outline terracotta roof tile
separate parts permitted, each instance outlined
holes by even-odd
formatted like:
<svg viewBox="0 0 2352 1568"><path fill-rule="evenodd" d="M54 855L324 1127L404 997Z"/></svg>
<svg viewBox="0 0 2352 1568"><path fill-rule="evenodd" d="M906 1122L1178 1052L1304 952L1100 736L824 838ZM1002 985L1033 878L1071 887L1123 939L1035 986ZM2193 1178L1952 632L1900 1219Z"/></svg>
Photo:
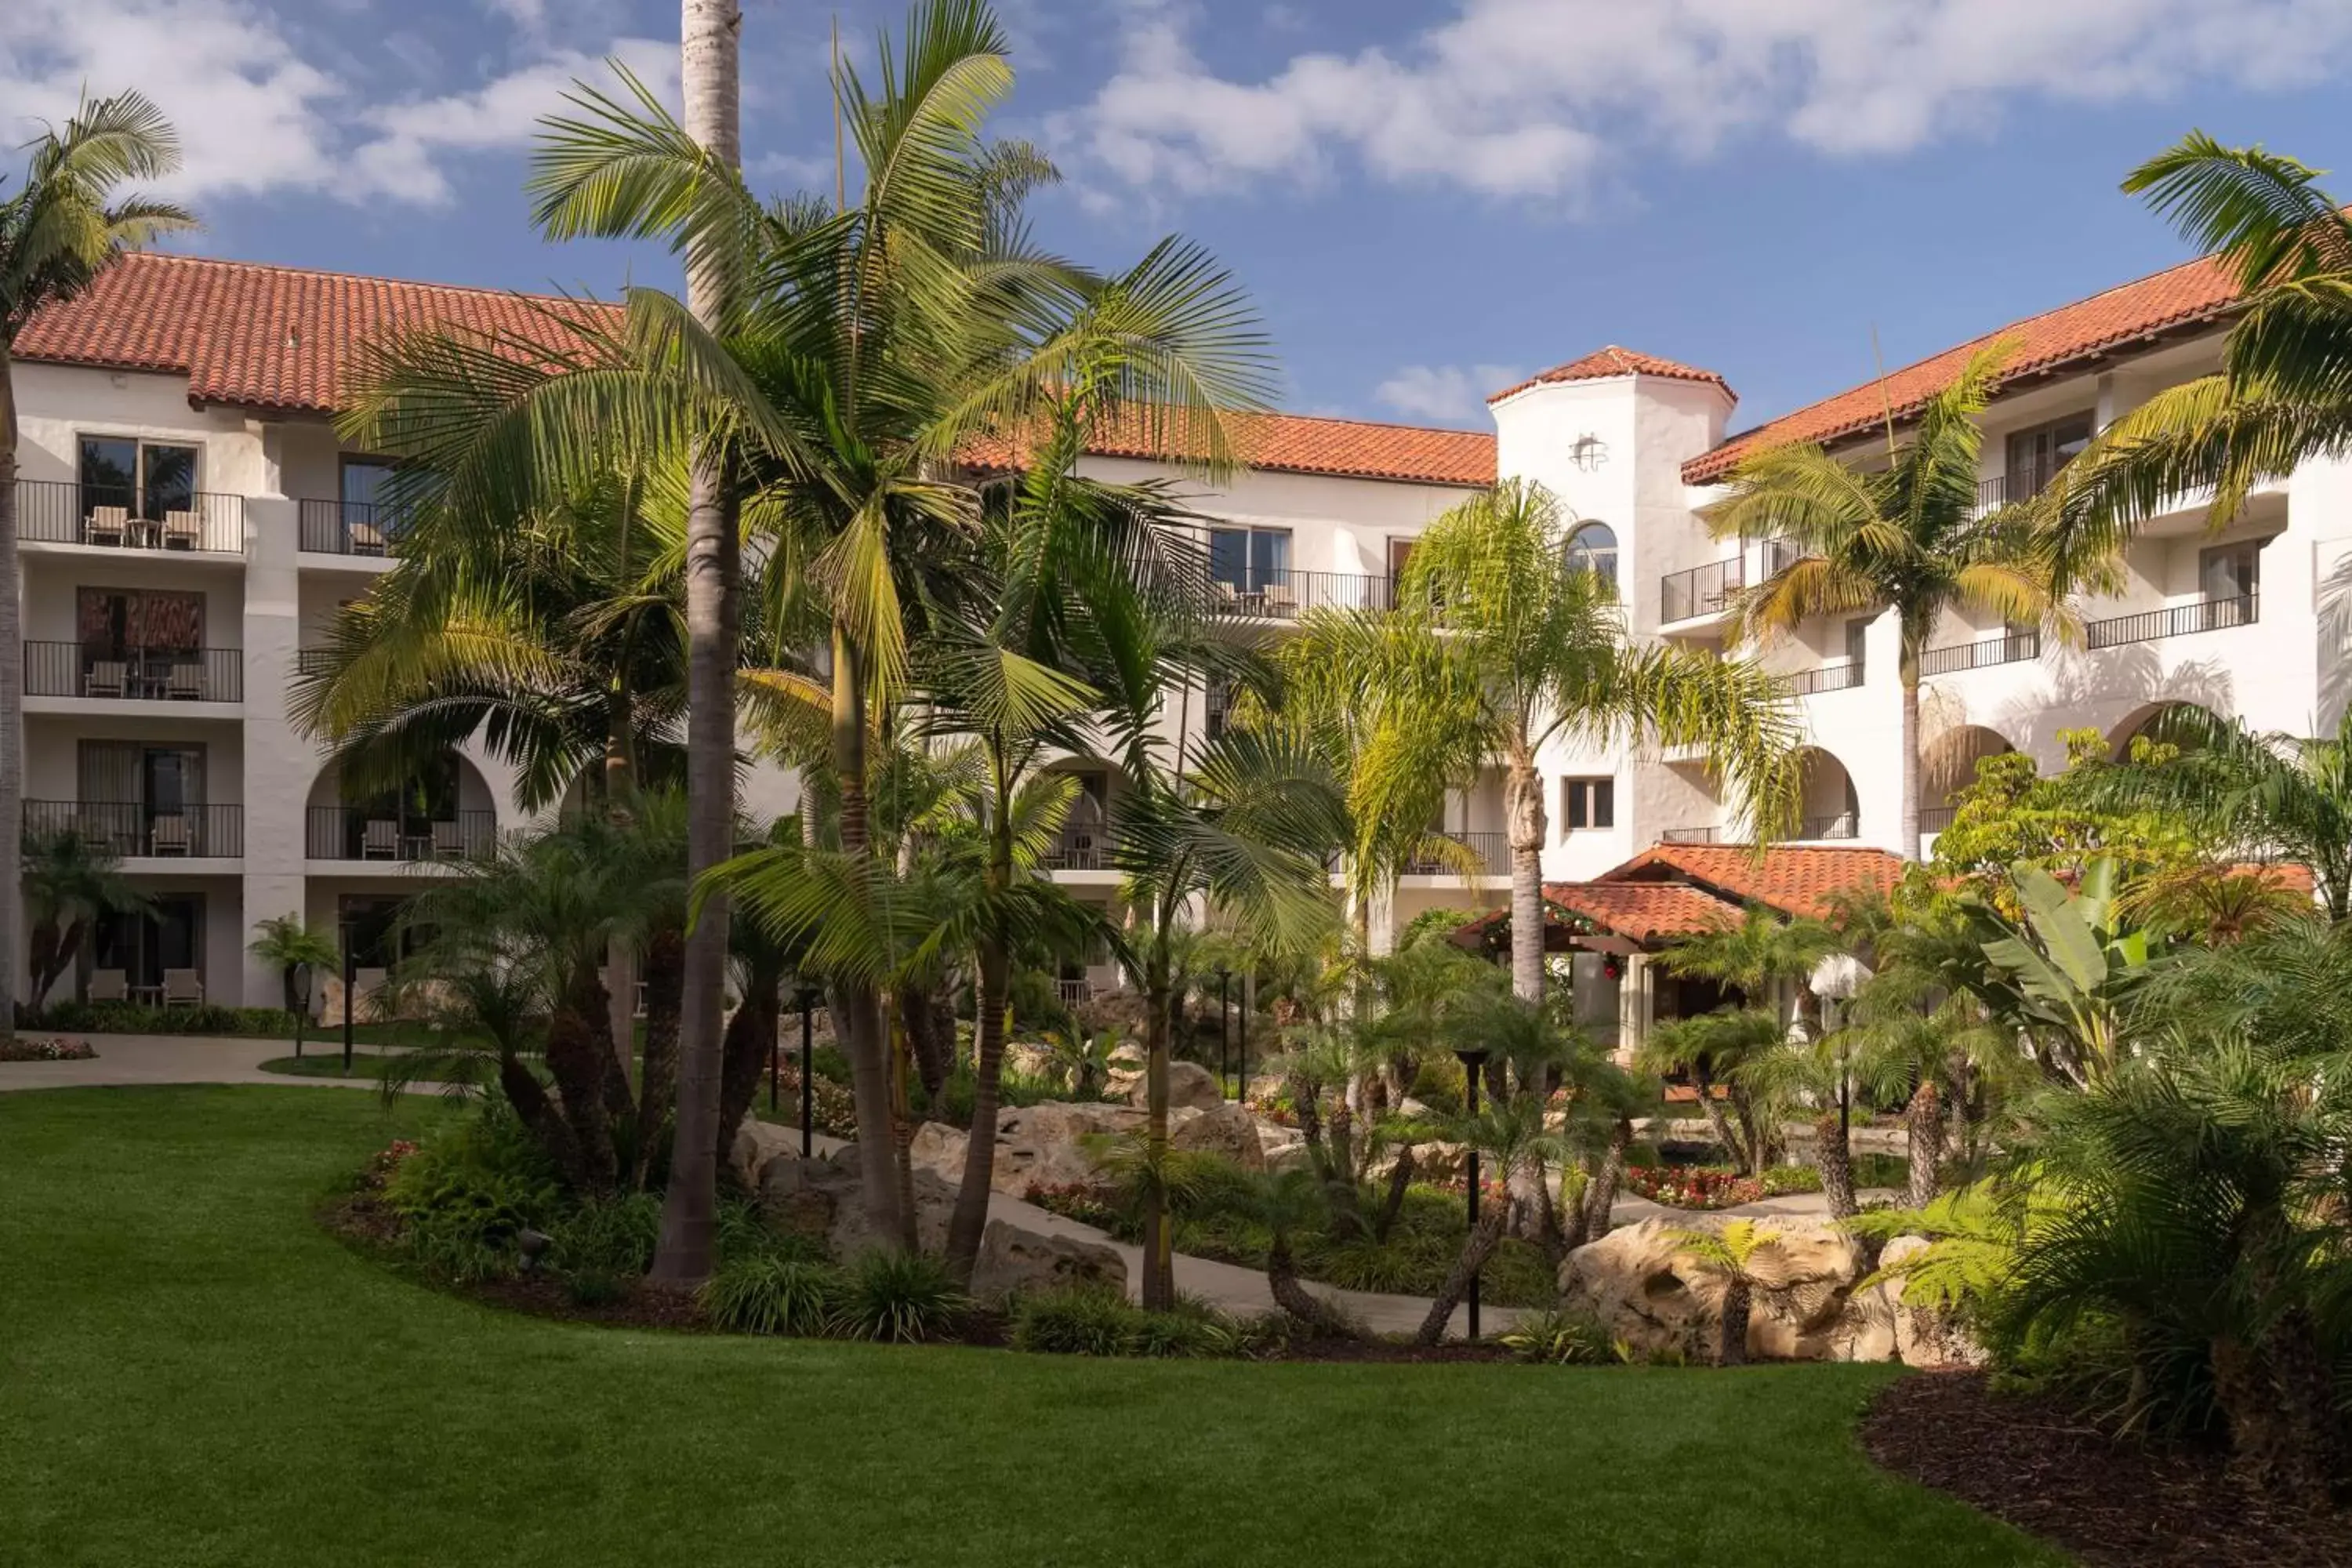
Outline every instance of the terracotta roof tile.
<svg viewBox="0 0 2352 1568"><path fill-rule="evenodd" d="M22 360L185 374L192 401L324 415L338 408L362 344L433 327L547 337L549 310L616 312L619 308L562 299L154 253L139 253L122 258L79 298L42 311L20 333L15 353Z"/></svg>
<svg viewBox="0 0 2352 1568"><path fill-rule="evenodd" d="M2017 322L1891 373L1884 383L1868 382L1733 437L1682 466L1682 479L1691 485L1718 481L1751 453L1781 444L1833 442L1884 422L1889 403L1897 420L1913 416L1956 375L1971 353L2003 338L2015 340L2016 349L2003 374L2004 383L2074 365L2161 332L2214 321L2228 313L2239 297L2234 282L2214 261L2202 258Z"/></svg>
<svg viewBox="0 0 2352 1568"><path fill-rule="evenodd" d="M1581 915L1603 930L1639 942L1718 929L1737 921L1738 910L1726 900L1687 884L1654 882L1546 883L1542 891L1548 902Z"/></svg>
<svg viewBox="0 0 2352 1568"><path fill-rule="evenodd" d="M1496 441L1490 434L1286 414L1242 415L1234 421L1238 455L1256 469L1474 488L1492 485L1496 479ZM1090 435L1087 451L1095 456L1150 460L1160 450L1138 422ZM967 443L964 458L982 469L1015 468L1025 454L1025 445L998 437Z"/></svg>
<svg viewBox="0 0 2352 1568"><path fill-rule="evenodd" d="M1584 356L1552 368L1488 396L1489 405L1539 384L1640 374L1710 384L1721 389L1727 397L1737 397L1719 373L1609 344Z"/></svg>
<svg viewBox="0 0 2352 1568"><path fill-rule="evenodd" d="M1817 916L1828 912L1827 895L1860 889L1882 890L1892 888L1905 864L1900 857L1882 849L1774 846L1764 850L1760 859L1752 847L1738 845L1673 845L1660 844L1598 878L1601 883L1686 881L1727 900L1759 902L1790 915Z"/></svg>

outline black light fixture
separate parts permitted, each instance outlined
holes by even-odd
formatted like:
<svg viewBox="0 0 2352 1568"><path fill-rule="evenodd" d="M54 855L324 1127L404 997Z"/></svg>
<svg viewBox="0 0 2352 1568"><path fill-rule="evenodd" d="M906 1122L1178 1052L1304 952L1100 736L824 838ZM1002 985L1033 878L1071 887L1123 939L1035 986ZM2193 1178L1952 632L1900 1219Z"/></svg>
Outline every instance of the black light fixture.
<svg viewBox="0 0 2352 1568"><path fill-rule="evenodd" d="M1480 1078L1489 1052L1483 1048L1464 1048L1455 1053L1465 1072L1465 1114L1473 1119L1477 1115ZM1478 1152L1475 1142L1466 1147L1467 1224L1474 1234L1478 1224L1480 1205L1480 1172ZM1467 1289L1467 1339L1475 1343L1480 1336L1480 1275L1474 1270Z"/></svg>
<svg viewBox="0 0 2352 1568"><path fill-rule="evenodd" d="M307 1024L310 1019L314 984L314 964L307 961L292 966L292 980L296 1003L295 1022L295 1056L298 1060L302 1058Z"/></svg>
<svg viewBox="0 0 2352 1568"><path fill-rule="evenodd" d="M813 1152L813 1008L818 993L815 987L803 984L799 990L802 1026L800 1065L802 1155L804 1161L811 1158Z"/></svg>
<svg viewBox="0 0 2352 1568"><path fill-rule="evenodd" d="M1239 1088L1238 1101L1247 1106L1247 1038L1254 986L1251 975L1244 973L1240 999L1236 1077Z"/></svg>
<svg viewBox="0 0 2352 1568"><path fill-rule="evenodd" d="M1229 988L1230 973L1226 965L1221 963L1216 970L1219 984L1220 1012L1220 1078L1222 1085L1230 1068L1230 1024Z"/></svg>

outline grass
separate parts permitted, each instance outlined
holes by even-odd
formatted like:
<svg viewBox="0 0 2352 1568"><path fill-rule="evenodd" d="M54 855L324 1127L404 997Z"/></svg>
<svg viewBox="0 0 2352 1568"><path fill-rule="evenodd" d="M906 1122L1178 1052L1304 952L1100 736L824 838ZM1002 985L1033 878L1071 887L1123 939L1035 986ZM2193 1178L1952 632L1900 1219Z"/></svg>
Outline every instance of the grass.
<svg viewBox="0 0 2352 1568"><path fill-rule="evenodd" d="M1967 1507L1875 1472L1852 1446L1851 1422L1887 1369L1800 1366L1709 1371L1112 1362L589 1329L510 1316L424 1289L346 1249L314 1225L312 1207L371 1151L446 1110L288 1087L115 1089L0 1093L0 1323L7 1324L0 1383L0 1563L255 1568L496 1562L532 1568L674 1562L798 1564L1414 1564L1470 1561L1791 1564L1890 1561L1924 1568L2060 1562ZM1476 1500L1455 1499L1441 1480L1475 1472Z"/></svg>

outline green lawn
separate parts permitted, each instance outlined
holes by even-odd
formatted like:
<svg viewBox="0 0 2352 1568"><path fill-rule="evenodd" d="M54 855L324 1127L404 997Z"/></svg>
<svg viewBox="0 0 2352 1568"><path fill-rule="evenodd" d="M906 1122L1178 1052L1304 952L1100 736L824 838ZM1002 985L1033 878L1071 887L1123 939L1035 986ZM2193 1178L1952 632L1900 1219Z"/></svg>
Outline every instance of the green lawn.
<svg viewBox="0 0 2352 1568"><path fill-rule="evenodd" d="M0 1563L165 1565L500 1564L1207 1564L1653 1563L2001 1565L2060 1561L1958 1504L1878 1475L1851 1446L1849 1425L1885 1369L1775 1366L1738 1372L1072 1362L959 1349L902 1349L587 1330L500 1314L406 1283L317 1230L312 1205L371 1149L446 1110L289 1086L0 1093Z"/></svg>

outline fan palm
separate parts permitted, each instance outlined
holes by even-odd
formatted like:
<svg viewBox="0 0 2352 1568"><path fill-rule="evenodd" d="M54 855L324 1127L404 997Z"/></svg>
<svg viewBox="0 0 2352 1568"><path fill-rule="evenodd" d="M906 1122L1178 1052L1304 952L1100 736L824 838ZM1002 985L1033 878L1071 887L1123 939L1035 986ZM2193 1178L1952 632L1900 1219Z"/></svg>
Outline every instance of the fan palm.
<svg viewBox="0 0 2352 1568"><path fill-rule="evenodd" d="M1779 1231L1754 1220L1737 1219L1726 1222L1719 1230L1695 1227L1671 1229L1666 1235L1677 1247L1677 1258L1686 1258L1696 1273L1717 1281L1723 1290L1718 1312L1719 1332L1717 1359L1724 1366L1746 1363L1749 1330L1756 1293L1782 1285L1789 1276L1787 1250Z"/></svg>
<svg viewBox="0 0 2352 1568"><path fill-rule="evenodd" d="M138 912L147 908L150 900L121 870L120 858L105 842L68 830L41 836L26 846L21 893L30 927L31 995L38 1004L74 963L90 924L111 914Z"/></svg>
<svg viewBox="0 0 2352 1568"><path fill-rule="evenodd" d="M296 911L264 919L256 923L257 938L247 945L247 952L280 972L285 1008L290 1013L298 1009L297 971L306 965L318 973L331 973L341 963L341 952L335 939L323 930L312 930Z"/></svg>
<svg viewBox="0 0 2352 1568"><path fill-rule="evenodd" d="M15 896L21 874L23 675L17 507L19 426L11 359L16 339L41 309L80 296L122 254L142 247L159 236L195 226L194 217L176 205L117 192L129 182L160 178L179 166L179 142L171 125L150 100L135 91L80 103L66 123L28 142L26 174L14 191L0 195L0 954L21 951ZM16 1005L14 961L0 963L0 1041L13 1037Z"/></svg>
<svg viewBox="0 0 2352 1568"><path fill-rule="evenodd" d="M2063 593L2097 571L2112 552L2041 525L2044 510L2026 501L1986 510L1979 503L1979 416L2012 349L1998 342L1972 355L1949 384L1927 402L1908 441L1890 446L1885 468L1859 469L1818 446L1789 445L1758 453L1734 473L1729 498L1707 515L1717 537L1783 540L1791 551L1779 569L1733 600L1728 635L1762 643L1786 638L1820 616L1895 614L1900 695L1901 848L1912 860L1919 858L1919 691L1922 657L1942 617L1949 611L1994 615L2011 625L2043 625L2055 636L2071 636L2076 624Z"/></svg>

